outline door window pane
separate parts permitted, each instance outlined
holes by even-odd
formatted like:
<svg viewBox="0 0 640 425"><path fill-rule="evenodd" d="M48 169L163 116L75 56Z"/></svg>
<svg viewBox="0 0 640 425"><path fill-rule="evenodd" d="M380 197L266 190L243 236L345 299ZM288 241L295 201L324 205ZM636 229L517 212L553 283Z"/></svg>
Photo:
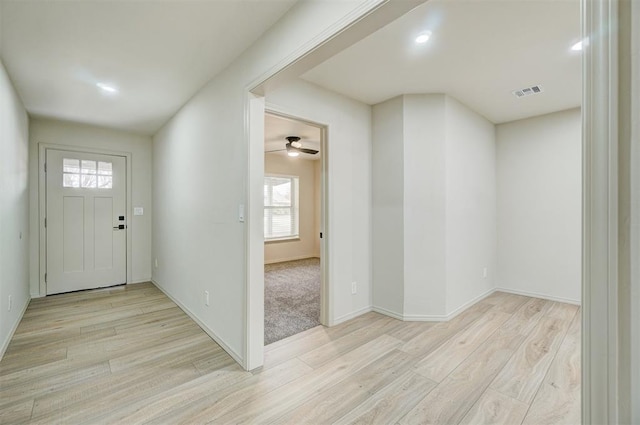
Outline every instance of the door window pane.
<svg viewBox="0 0 640 425"><path fill-rule="evenodd" d="M111 176L112 174L112 163L108 162L104 162L100 161L99 163L98 161L98 174L101 175L106 175Z"/></svg>
<svg viewBox="0 0 640 425"><path fill-rule="evenodd" d="M113 189L113 167L111 162L73 159L74 158L63 158L63 187L78 188L82 188Z"/></svg>
<svg viewBox="0 0 640 425"><path fill-rule="evenodd" d="M98 178L98 188L103 189L112 189L112 176L105 176L99 175Z"/></svg>
<svg viewBox="0 0 640 425"><path fill-rule="evenodd" d="M96 161L82 160L82 171L81 169L82 174L96 174Z"/></svg>
<svg viewBox="0 0 640 425"><path fill-rule="evenodd" d="M80 161L77 159L69 159L65 158L63 161L63 172L66 173L76 173L76 174L80 172Z"/></svg>
<svg viewBox="0 0 640 425"><path fill-rule="evenodd" d="M66 174L66 172L63 176L63 187L71 187L75 188L80 187L80 183L79 174Z"/></svg>
<svg viewBox="0 0 640 425"><path fill-rule="evenodd" d="M81 187L86 188L95 188L96 186L96 176L94 175L82 175L81 182Z"/></svg>

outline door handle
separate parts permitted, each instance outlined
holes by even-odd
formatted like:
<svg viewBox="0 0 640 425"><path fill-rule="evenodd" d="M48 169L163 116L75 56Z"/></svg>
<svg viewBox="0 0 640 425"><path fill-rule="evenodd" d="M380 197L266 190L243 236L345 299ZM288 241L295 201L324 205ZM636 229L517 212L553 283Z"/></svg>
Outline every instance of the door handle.
<svg viewBox="0 0 640 425"><path fill-rule="evenodd" d="M127 225L121 224L117 226L114 226L113 229L115 230L119 230L128 228L125 226Z"/></svg>

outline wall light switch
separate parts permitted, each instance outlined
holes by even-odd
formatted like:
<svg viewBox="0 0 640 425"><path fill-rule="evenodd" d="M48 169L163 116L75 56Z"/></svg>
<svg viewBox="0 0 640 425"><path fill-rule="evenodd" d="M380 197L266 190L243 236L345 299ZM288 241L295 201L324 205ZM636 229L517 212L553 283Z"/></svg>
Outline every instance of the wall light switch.
<svg viewBox="0 0 640 425"><path fill-rule="evenodd" d="M142 216L144 213L143 207L134 207L134 216Z"/></svg>

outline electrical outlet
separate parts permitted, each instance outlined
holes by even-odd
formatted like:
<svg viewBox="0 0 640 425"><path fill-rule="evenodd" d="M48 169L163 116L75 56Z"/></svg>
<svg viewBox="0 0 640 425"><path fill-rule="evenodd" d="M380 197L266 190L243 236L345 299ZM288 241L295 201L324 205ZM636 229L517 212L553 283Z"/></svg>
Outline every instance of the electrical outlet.
<svg viewBox="0 0 640 425"><path fill-rule="evenodd" d="M486 266L483 270L483 278L487 278L488 274L488 269Z"/></svg>
<svg viewBox="0 0 640 425"><path fill-rule="evenodd" d="M12 297L10 294L8 297L8 311L11 311L12 307Z"/></svg>
<svg viewBox="0 0 640 425"><path fill-rule="evenodd" d="M356 294L357 292L357 282L353 281L355 282L352 282L352 285L351 290L352 294Z"/></svg>
<svg viewBox="0 0 640 425"><path fill-rule="evenodd" d="M158 260L159 259L155 258L154 263L155 268L158 268Z"/></svg>
<svg viewBox="0 0 640 425"><path fill-rule="evenodd" d="M205 305L208 306L209 306L209 293L208 291L204 291L204 297Z"/></svg>

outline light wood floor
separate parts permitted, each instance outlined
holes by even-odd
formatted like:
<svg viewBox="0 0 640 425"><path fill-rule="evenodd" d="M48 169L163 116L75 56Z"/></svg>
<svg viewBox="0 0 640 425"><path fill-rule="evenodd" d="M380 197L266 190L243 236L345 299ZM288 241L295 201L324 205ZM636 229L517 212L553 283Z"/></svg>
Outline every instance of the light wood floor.
<svg viewBox="0 0 640 425"><path fill-rule="evenodd" d="M254 373L243 371L223 350L151 283L118 288L62 295L32 301L0 365L0 423L73 424L197 423L382 424L580 424L580 313L576 306L496 292L447 323L402 322L372 312L332 328L314 328L266 347L265 367Z"/></svg>

